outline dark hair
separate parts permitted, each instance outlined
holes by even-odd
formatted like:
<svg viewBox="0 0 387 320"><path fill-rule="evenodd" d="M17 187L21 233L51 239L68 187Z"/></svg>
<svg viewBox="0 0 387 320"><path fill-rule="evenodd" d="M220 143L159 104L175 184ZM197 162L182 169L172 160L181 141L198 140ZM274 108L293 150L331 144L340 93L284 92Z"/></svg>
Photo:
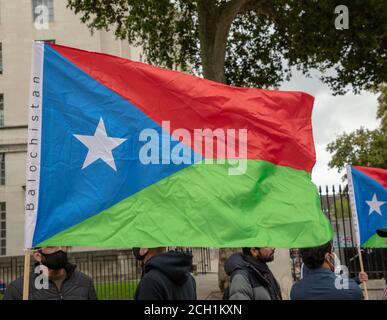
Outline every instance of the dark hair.
<svg viewBox="0 0 387 320"><path fill-rule="evenodd" d="M308 268L313 269L319 268L324 262L326 253L330 253L332 250L333 246L332 241L329 241L329 242L323 245L317 247L305 248L300 249L300 251L301 257L303 262Z"/></svg>
<svg viewBox="0 0 387 320"><path fill-rule="evenodd" d="M244 255L248 255L250 256L252 255L251 250L252 249L258 249L258 247L245 247L241 249L243 250L242 251Z"/></svg>
<svg viewBox="0 0 387 320"><path fill-rule="evenodd" d="M251 255L251 251L249 250L252 248L242 248L242 251L244 255Z"/></svg>

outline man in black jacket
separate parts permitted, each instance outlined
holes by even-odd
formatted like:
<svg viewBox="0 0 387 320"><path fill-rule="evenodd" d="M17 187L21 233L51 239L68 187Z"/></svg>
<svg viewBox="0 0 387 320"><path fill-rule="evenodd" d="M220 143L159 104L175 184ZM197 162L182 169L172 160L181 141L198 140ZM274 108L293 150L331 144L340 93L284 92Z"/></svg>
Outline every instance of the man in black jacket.
<svg viewBox="0 0 387 320"><path fill-rule="evenodd" d="M194 279L190 272L192 269L192 255L187 253L176 251L170 251L166 252L166 247L160 248L134 248L133 252L137 259L143 261L143 276L137 288L135 295L135 300L196 300L196 284Z"/></svg>
<svg viewBox="0 0 387 320"><path fill-rule="evenodd" d="M37 273L33 272L30 274L29 293L29 300L97 300L96 293L92 279L81 272L75 271L76 266L69 263L67 257L67 247L45 247L34 251L33 256L36 261L34 269ZM22 300L23 294L23 277L20 277L8 285L3 300Z"/></svg>
<svg viewBox="0 0 387 320"><path fill-rule="evenodd" d="M230 286L226 289L225 298L231 300L282 300L280 287L274 276L268 267L267 262L273 261L275 249L273 248L243 248L243 253L236 253L230 256L230 257L225 264L225 271L230 277Z"/></svg>

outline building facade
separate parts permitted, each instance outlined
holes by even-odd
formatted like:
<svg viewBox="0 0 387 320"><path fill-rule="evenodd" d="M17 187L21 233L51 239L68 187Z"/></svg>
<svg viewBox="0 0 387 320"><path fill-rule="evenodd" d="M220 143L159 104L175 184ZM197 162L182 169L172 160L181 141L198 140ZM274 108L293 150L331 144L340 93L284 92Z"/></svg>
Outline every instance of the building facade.
<svg viewBox="0 0 387 320"><path fill-rule="evenodd" d="M130 47L127 42L116 40L112 32L99 31L92 35L85 25L80 23L80 17L75 15L71 10L66 7L67 0L0 0L0 256L19 255L23 253L24 235L25 168L27 141L27 127L28 99L30 78L32 41L39 40L54 41L55 43L87 50L111 54L134 60L141 60L141 51L137 48Z"/></svg>

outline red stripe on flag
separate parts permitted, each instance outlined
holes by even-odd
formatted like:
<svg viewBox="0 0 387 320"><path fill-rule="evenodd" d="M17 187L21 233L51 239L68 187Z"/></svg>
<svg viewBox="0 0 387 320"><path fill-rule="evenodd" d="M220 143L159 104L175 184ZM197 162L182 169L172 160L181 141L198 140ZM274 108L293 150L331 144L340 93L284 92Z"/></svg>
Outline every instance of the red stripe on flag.
<svg viewBox="0 0 387 320"><path fill-rule="evenodd" d="M51 47L97 81L129 101L161 126L161 121L170 121L172 134L175 129L183 128L189 131L192 137L191 145L198 153L202 154L202 150L193 145L194 129L247 129L247 158L264 160L273 163L311 172L315 162L315 153L311 121L311 115L314 98L306 93L298 92L273 91L260 89L232 87L190 75L104 54L90 52L62 46L50 44ZM238 138L235 145L238 151Z"/></svg>
<svg viewBox="0 0 387 320"><path fill-rule="evenodd" d="M378 182L386 188L387 188L387 170L385 169L368 167L360 166L352 166L361 172L369 176Z"/></svg>

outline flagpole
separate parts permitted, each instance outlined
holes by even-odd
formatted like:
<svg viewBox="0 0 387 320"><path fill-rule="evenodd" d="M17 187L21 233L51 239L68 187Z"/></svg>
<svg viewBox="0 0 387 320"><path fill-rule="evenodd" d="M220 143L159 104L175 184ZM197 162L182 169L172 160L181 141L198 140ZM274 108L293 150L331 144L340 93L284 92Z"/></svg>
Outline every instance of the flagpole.
<svg viewBox="0 0 387 320"><path fill-rule="evenodd" d="M360 264L360 268L361 272L364 272L364 268L362 256L361 249L359 245L358 244L357 248L359 259ZM366 281L363 282L364 292L365 300L369 300L368 291Z"/></svg>
<svg viewBox="0 0 387 320"><path fill-rule="evenodd" d="M24 271L23 288L23 300L28 300L29 298L29 289L30 271L30 252L27 248L25 251L24 260L24 268L23 273Z"/></svg>
<svg viewBox="0 0 387 320"><path fill-rule="evenodd" d="M350 204L352 213L354 231L357 245L357 249L359 260L360 266L360 270L361 272L365 272L363 262L361 250L360 244L361 245L359 228L359 224L356 204L353 185L352 174L351 166L347 165L346 167L348 183L348 187ZM367 285L365 281L364 280L363 284L365 300L369 300Z"/></svg>

